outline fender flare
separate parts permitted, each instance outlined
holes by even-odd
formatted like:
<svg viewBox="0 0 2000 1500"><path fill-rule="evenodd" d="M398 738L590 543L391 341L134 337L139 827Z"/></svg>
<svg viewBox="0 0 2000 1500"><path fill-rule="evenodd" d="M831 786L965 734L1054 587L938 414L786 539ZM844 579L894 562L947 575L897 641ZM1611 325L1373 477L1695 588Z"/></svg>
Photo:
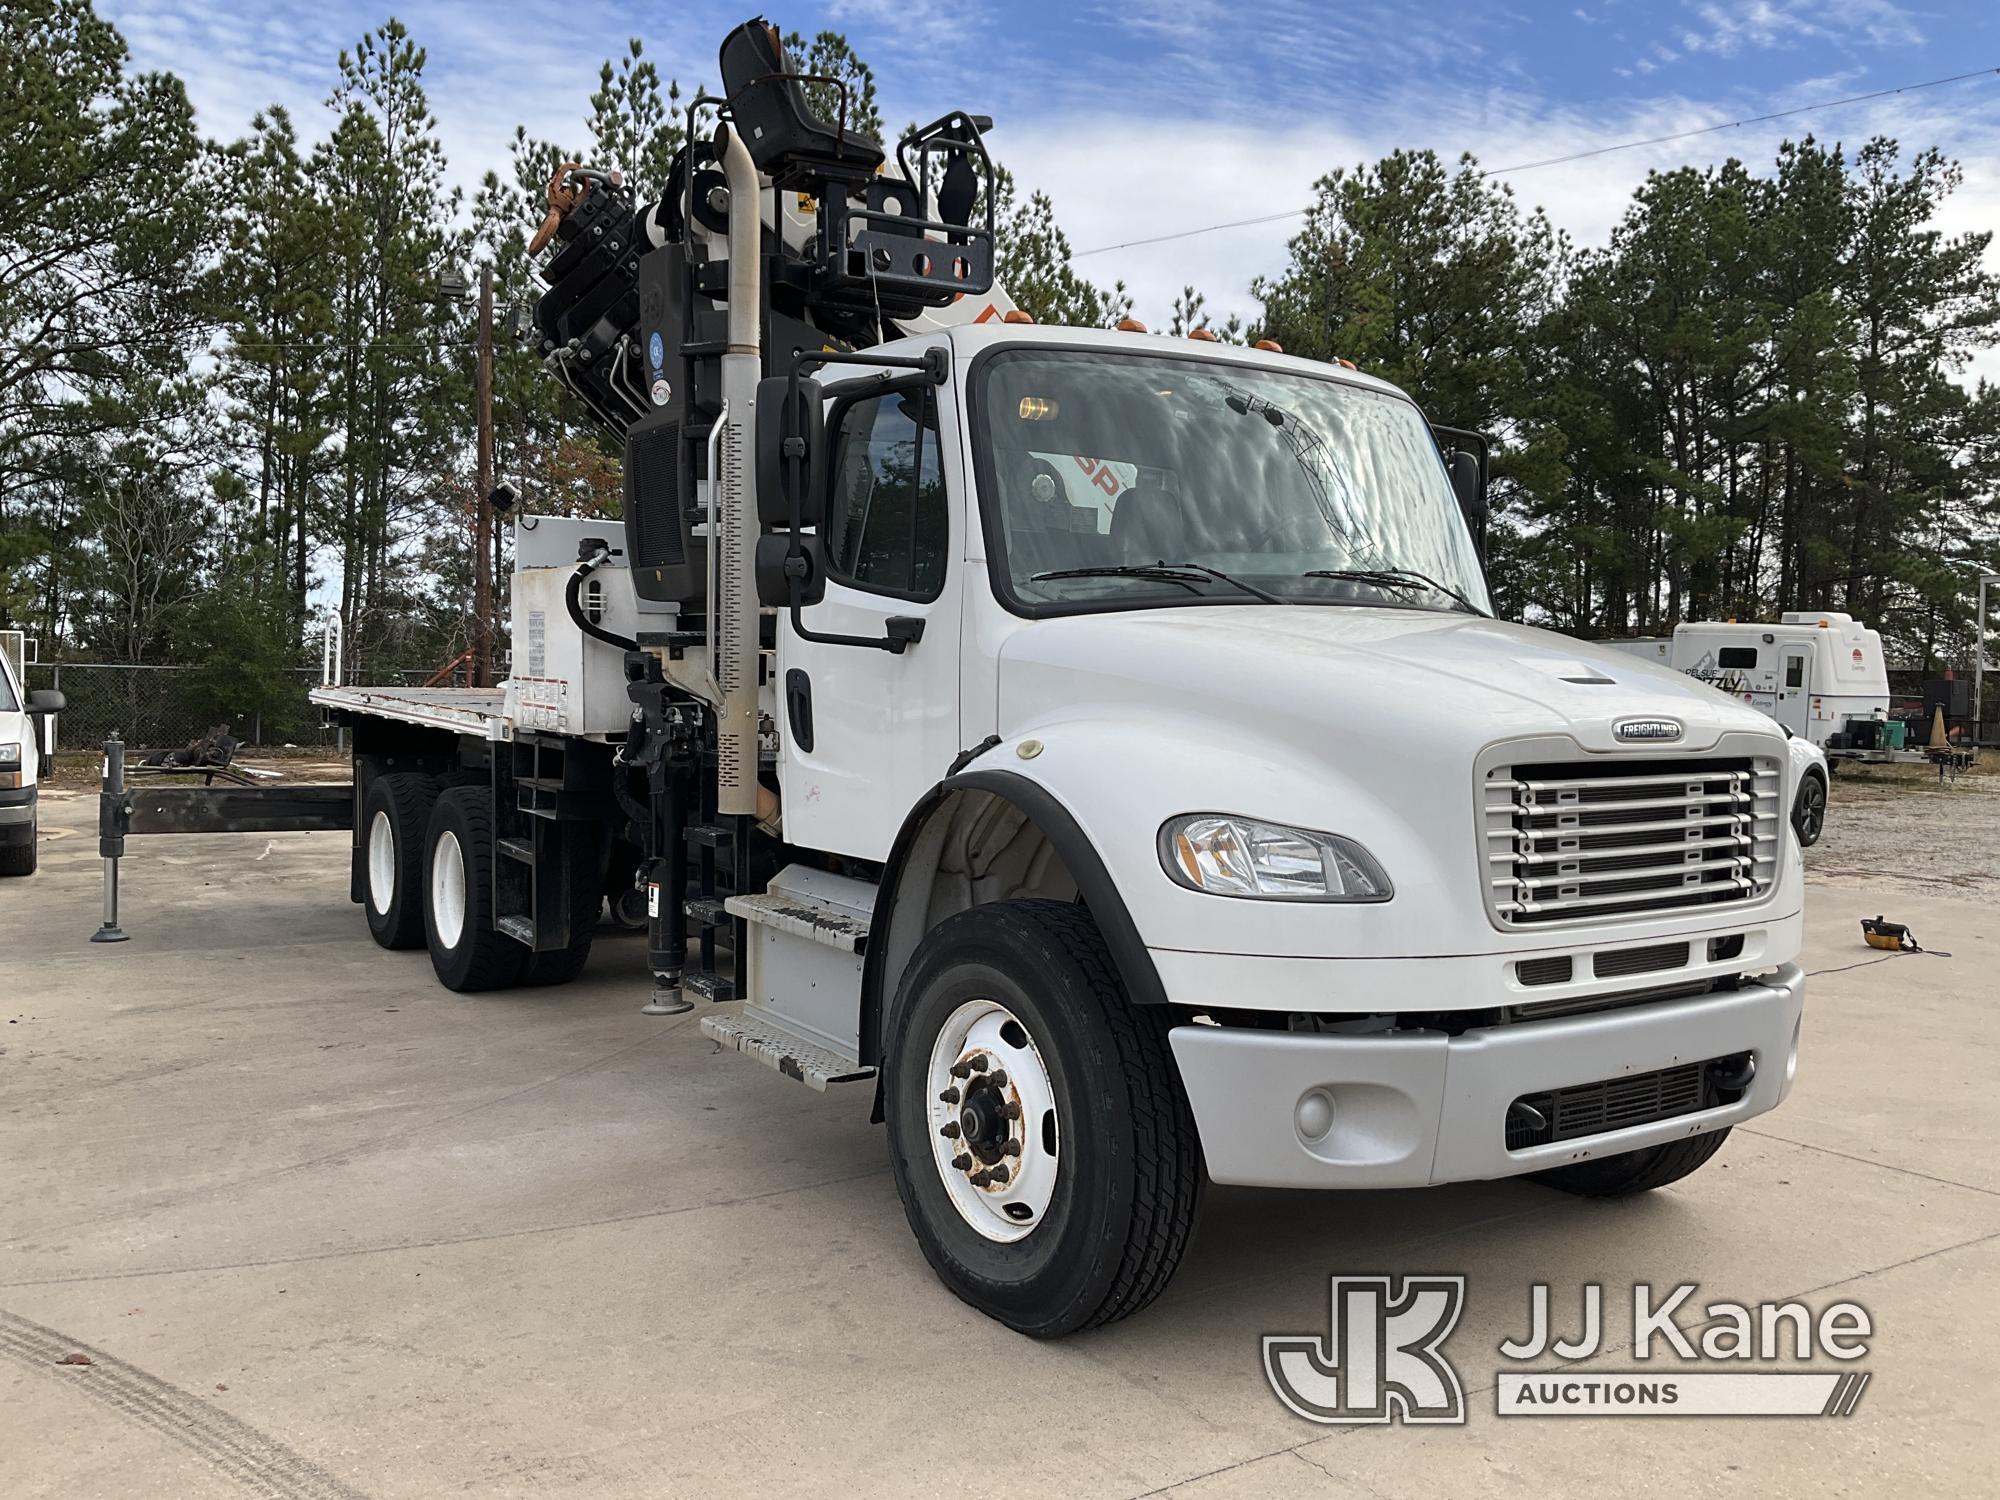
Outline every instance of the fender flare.
<svg viewBox="0 0 2000 1500"><path fill-rule="evenodd" d="M1040 783L1012 771L988 770L949 775L923 796L906 817L884 866L870 929L885 940L870 943L863 962L860 1016L861 1062L881 1064L881 1024L888 998L883 994L888 932L898 888L911 850L935 810L949 797L960 792L987 792L1013 805L1043 833L1077 883L1079 894L1094 918L1131 999L1137 1004L1164 1005L1167 998L1156 967L1100 854L1067 807Z"/></svg>

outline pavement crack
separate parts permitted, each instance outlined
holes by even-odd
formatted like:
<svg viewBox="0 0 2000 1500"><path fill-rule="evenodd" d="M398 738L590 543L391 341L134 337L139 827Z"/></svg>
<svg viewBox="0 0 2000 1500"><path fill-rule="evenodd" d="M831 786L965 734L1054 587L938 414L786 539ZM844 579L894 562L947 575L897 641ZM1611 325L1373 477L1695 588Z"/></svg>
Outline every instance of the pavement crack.
<svg viewBox="0 0 2000 1500"><path fill-rule="evenodd" d="M1739 1125L1737 1129L1743 1133L1794 1147L1934 1183L1961 1189L1988 1196L2000 1197L2000 1192L1994 1189L1939 1176L1894 1163L1867 1158L1833 1148L1808 1143L1777 1135L1771 1131Z"/></svg>
<svg viewBox="0 0 2000 1500"><path fill-rule="evenodd" d="M225 1182L213 1183L185 1192L169 1193L84 1220L14 1235L0 1241L0 1249L13 1247L24 1241L43 1240L185 1204L310 1169L337 1160L345 1160L373 1152L426 1131L437 1129L612 1063L673 1033L683 1025L684 1017L666 1023L647 1037L563 1071L445 1115L418 1122L375 1138Z"/></svg>
<svg viewBox="0 0 2000 1500"><path fill-rule="evenodd" d="M821 1188L882 1177L888 1168L878 1168L729 1198L530 1227L475 1234L393 1242L284 1256L125 1271L33 1278L0 1283L0 1289L104 1283L164 1276L189 1275L363 1258L376 1255L495 1242L664 1218L711 1209L733 1208Z"/></svg>

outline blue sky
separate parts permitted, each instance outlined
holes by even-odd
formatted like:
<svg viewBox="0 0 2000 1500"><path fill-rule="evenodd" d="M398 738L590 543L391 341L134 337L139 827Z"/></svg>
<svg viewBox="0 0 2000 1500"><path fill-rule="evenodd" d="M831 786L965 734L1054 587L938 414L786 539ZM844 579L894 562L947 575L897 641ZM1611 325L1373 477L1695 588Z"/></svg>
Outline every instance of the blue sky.
<svg viewBox="0 0 2000 1500"><path fill-rule="evenodd" d="M1317 174L1401 146L1428 146L1502 166L2000 65L2000 7L1991 0L1566 0L1410 5L1292 0L1012 0L821 0L772 10L787 30L843 29L876 70L891 127L957 106L996 116L993 150L1025 180L1050 191L1078 249L1087 249L1302 205ZM750 12L740 4L538 0L496 6L463 0L327 0L306 9L237 0L98 0L128 38L138 63L181 73L211 134L235 136L263 103L286 102L309 129L321 118L338 50L393 12L429 47L429 87L455 178L469 184L503 159L515 123L560 141L576 139L599 61L637 34L666 75L711 85L720 36ZM1515 190L1584 242L1602 240L1646 169L1739 155L1760 166L1787 132L1858 141L1879 130L1959 155L1969 179L1946 227L2000 229L2000 74L1945 87L1513 176ZM1250 311L1249 278L1283 265L1284 222L1088 256L1079 266L1100 281L1123 277L1154 321L1186 281L1205 290L1213 307Z"/></svg>

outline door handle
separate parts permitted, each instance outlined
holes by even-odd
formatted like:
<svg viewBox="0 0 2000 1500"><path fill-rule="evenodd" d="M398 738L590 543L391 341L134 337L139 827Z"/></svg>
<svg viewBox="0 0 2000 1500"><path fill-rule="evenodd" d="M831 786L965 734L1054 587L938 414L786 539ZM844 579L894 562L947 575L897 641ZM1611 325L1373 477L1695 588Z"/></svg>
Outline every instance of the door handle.
<svg viewBox="0 0 2000 1500"><path fill-rule="evenodd" d="M785 691L788 719L793 743L801 753L811 753L814 745L811 687L809 675L803 669L793 668L786 672Z"/></svg>

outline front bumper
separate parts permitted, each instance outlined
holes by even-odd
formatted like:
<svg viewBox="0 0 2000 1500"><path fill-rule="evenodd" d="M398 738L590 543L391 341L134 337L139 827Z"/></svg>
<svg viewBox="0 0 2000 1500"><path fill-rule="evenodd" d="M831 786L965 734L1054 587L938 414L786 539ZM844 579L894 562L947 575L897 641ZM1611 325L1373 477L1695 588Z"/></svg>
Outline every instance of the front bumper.
<svg viewBox="0 0 2000 1500"><path fill-rule="evenodd" d="M7 838L6 829L31 829L35 821L38 787L31 785L26 787L0 789L0 838ZM19 841L19 835L7 840L13 842Z"/></svg>
<svg viewBox="0 0 2000 1500"><path fill-rule="evenodd" d="M1499 1178L1650 1146L1731 1125L1774 1108L1788 1092L1795 1069L1803 1001L1803 974L1788 964L1759 982L1693 999L1473 1030L1454 1036L1435 1031L1352 1034L1274 1031L1204 1025L1176 1026L1169 1035L1212 1177L1218 1183L1282 1187L1386 1188ZM1755 1058L1756 1074L1736 1102L1576 1139L1511 1151L1506 1144L1506 1118L1513 1101L1529 1095L1748 1052ZM1318 1140L1307 1140L1299 1123L1299 1101L1317 1089L1332 1099L1331 1126Z"/></svg>

